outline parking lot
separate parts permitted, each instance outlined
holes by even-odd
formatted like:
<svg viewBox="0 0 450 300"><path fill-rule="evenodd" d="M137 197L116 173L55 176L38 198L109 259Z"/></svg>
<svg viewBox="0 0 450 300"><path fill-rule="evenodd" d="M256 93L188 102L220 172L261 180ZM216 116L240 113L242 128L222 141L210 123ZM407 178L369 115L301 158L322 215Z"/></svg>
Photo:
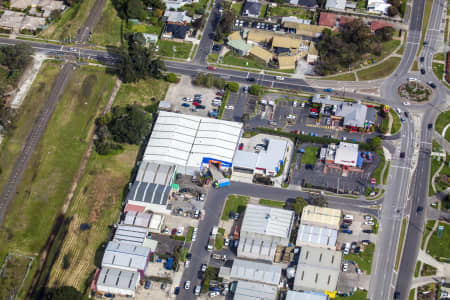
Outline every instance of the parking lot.
<svg viewBox="0 0 450 300"><path fill-rule="evenodd" d="M281 28L280 24L275 23L271 22L266 22L254 21L248 18L242 17L236 19L233 28L233 30L240 30L244 28L250 28L262 30L267 30L275 32L286 32L287 30L288 29Z"/></svg>
<svg viewBox="0 0 450 300"><path fill-rule="evenodd" d="M379 163L379 158L374 154L372 162L363 163L362 172L346 171L346 172L341 168L336 168L328 166L319 160L318 159L313 167L309 165L301 163L302 157L302 153L297 153L296 161L294 166L293 175L291 179L291 184L302 186L325 189L335 193L337 192L345 194L364 194L367 187L369 187L372 173ZM304 143L297 146L297 150L301 148L305 149L308 147L321 147L323 145Z"/></svg>
<svg viewBox="0 0 450 300"><path fill-rule="evenodd" d="M180 78L180 82L176 84L171 84L167 92L165 100L169 102L172 106L172 110L176 112L180 112L184 114L196 115L201 116L208 116L208 111L218 108L212 105L212 99L216 98L217 89L211 88L207 88L200 86L194 86L192 83L192 79L190 76L186 76L182 75ZM183 98L187 97L188 98L193 99L196 94L201 95L201 105L205 105L205 109L199 109L196 111L192 111L193 106L191 101L183 101Z"/></svg>
<svg viewBox="0 0 450 300"><path fill-rule="evenodd" d="M347 244L349 256L343 255L343 262L346 266L341 273L339 282L338 283L338 291L344 293L352 291L356 287L368 289L370 280L370 275L363 270L372 262L364 258L364 251L370 251L370 247L369 244L376 244L377 235L373 233L365 233L364 230L373 230L374 226L367 225L368 220L365 220L365 214L352 211L344 211L344 215L351 215L353 219L352 222L346 223L345 220L343 224L347 224L347 229L353 233L349 234L341 232L338 236L337 245L339 249L343 250L345 254L345 249ZM358 269L363 269L359 271Z"/></svg>
<svg viewBox="0 0 450 300"><path fill-rule="evenodd" d="M227 105L233 107L233 109L226 109L223 116L223 119L232 121L241 122L243 121L242 118L245 113L249 114L249 116L253 113L255 109L256 103L258 99L257 97L249 94L240 89L239 93L231 93L228 101Z"/></svg>

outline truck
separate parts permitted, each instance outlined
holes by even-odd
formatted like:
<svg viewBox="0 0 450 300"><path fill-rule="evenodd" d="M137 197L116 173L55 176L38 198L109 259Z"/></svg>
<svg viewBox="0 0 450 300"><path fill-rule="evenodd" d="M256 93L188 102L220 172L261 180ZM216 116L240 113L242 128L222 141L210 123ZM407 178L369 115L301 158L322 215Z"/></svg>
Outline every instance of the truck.
<svg viewBox="0 0 450 300"><path fill-rule="evenodd" d="M227 178L223 178L221 179L220 179L214 182L214 187L217 188L221 188L227 186L231 185L230 184L230 180Z"/></svg>
<svg viewBox="0 0 450 300"><path fill-rule="evenodd" d="M218 260L226 261L227 258L226 255L217 254L213 254L212 257L213 259Z"/></svg>
<svg viewBox="0 0 450 300"><path fill-rule="evenodd" d="M212 228L211 235L212 236L215 238L216 234L217 235L219 227L217 226L215 226Z"/></svg>

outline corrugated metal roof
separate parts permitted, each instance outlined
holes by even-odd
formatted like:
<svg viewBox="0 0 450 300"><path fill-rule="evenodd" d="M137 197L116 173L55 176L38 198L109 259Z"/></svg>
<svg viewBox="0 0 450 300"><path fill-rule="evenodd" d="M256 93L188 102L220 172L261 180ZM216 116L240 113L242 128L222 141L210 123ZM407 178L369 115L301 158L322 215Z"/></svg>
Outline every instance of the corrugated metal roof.
<svg viewBox="0 0 450 300"><path fill-rule="evenodd" d="M277 239L266 238L262 237L260 238L254 237L245 233L241 233L240 237L240 241L237 252L239 257L262 260L273 261L276 252L276 248L280 241Z"/></svg>
<svg viewBox="0 0 450 300"><path fill-rule="evenodd" d="M148 213L132 211L128 211L130 212L127 212L123 221L123 224L147 228L151 225L150 224L152 217L152 213Z"/></svg>
<svg viewBox="0 0 450 300"><path fill-rule="evenodd" d="M366 119L367 110L367 106L357 103L342 103L338 105L335 115L340 117L344 117L344 126L350 126L363 127Z"/></svg>
<svg viewBox="0 0 450 300"><path fill-rule="evenodd" d="M288 289L286 300L328 300L328 296L324 294L320 293L310 292L300 292L289 290Z"/></svg>
<svg viewBox="0 0 450 300"><path fill-rule="evenodd" d="M136 288L138 280L139 280L140 276L138 272L123 270L114 268L110 268L104 267L101 271L97 283L97 288L102 291L104 287L106 288L110 287L111 288L117 288L125 290L133 291L134 292Z"/></svg>
<svg viewBox="0 0 450 300"><path fill-rule="evenodd" d="M145 270L147 264L147 260L150 254L150 249L141 246L118 242L114 241L110 241L107 245L102 261L102 267L113 267L131 269L136 271L141 270Z"/></svg>
<svg viewBox="0 0 450 300"><path fill-rule="evenodd" d="M119 224L116 230L114 237L114 241L127 243L141 246L143 243L146 237L148 231L146 228L131 226L129 225Z"/></svg>
<svg viewBox="0 0 450 300"><path fill-rule="evenodd" d="M173 179L174 174L175 170L175 166L166 164L160 164L155 162L151 162L143 161L139 166L138 173L135 180L150 183L154 183L164 185L170 185Z"/></svg>
<svg viewBox="0 0 450 300"><path fill-rule="evenodd" d="M153 204L166 205L168 201L168 198L172 187L166 185L162 185L137 181L135 181L132 186L127 196L127 201L138 201Z"/></svg>
<svg viewBox="0 0 450 300"><path fill-rule="evenodd" d="M230 275L231 278L263 283L267 284L278 285L280 281L282 268L281 265L269 264L264 263L245 260L240 259L236 258L234 260Z"/></svg>
<svg viewBox="0 0 450 300"><path fill-rule="evenodd" d="M241 232L249 232L284 238L288 238L291 232L294 215L293 211L265 206L260 205L248 204L245 213L241 228Z"/></svg>
<svg viewBox="0 0 450 300"><path fill-rule="evenodd" d="M322 207L309 205L304 207L301 218L301 224L310 225L316 225L325 227L338 230L340 225L341 219L341 214L342 216L341 210L326 207Z"/></svg>
<svg viewBox="0 0 450 300"><path fill-rule="evenodd" d="M267 141L267 150L261 150L258 157L257 168L264 169L267 171L276 173L281 161L284 163L285 156L287 148L287 141L279 139L272 139L268 138Z"/></svg>
<svg viewBox="0 0 450 300"><path fill-rule="evenodd" d="M231 40L226 44L232 48L240 51L245 52L249 51L252 47L252 45L246 43L244 40L240 39L235 39L237 40Z"/></svg>
<svg viewBox="0 0 450 300"><path fill-rule="evenodd" d="M277 288L271 285L267 285L263 284L244 281L239 280L237 284L236 289L234 293L234 300L277 300Z"/></svg>
<svg viewBox="0 0 450 300"><path fill-rule="evenodd" d="M304 225L300 225L299 232L298 230L296 245L299 246L308 245L312 244L320 247L331 248L335 248L337 240L337 230L316 226Z"/></svg>

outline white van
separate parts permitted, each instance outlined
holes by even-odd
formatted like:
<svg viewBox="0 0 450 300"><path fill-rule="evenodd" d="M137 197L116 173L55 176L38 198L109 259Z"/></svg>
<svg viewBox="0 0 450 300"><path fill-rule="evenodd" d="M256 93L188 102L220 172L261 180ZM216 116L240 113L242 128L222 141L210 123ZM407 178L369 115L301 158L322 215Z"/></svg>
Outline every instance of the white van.
<svg viewBox="0 0 450 300"><path fill-rule="evenodd" d="M285 80L284 79L284 77L280 76L276 76L275 79L281 81Z"/></svg>

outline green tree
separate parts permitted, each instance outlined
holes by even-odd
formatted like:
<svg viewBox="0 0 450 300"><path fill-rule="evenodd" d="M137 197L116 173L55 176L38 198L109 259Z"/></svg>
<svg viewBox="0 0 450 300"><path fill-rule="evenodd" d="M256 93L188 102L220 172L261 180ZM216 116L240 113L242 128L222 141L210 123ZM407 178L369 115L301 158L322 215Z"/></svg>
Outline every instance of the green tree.
<svg viewBox="0 0 450 300"><path fill-rule="evenodd" d="M216 33L216 38L215 36L216 41L218 41L224 38L224 36L232 32L235 17L234 12L233 10L225 10L221 17L217 26Z"/></svg>
<svg viewBox="0 0 450 300"><path fill-rule="evenodd" d="M259 96L261 92L261 88L260 86L255 84L256 85L251 85L249 88L249 93L253 95Z"/></svg>
<svg viewBox="0 0 450 300"><path fill-rule="evenodd" d="M314 195L310 200L311 205L313 205L323 207L327 206L328 203L327 202L324 196L320 195Z"/></svg>
<svg viewBox="0 0 450 300"><path fill-rule="evenodd" d="M301 197L297 197L295 200L295 201L292 206L292 207L295 212L295 214L300 216L302 213L304 207L308 205L308 204L305 199Z"/></svg>
<svg viewBox="0 0 450 300"><path fill-rule="evenodd" d="M392 40L394 30L392 27L388 26L386 26L375 31L375 35L378 40L384 42Z"/></svg>
<svg viewBox="0 0 450 300"><path fill-rule="evenodd" d="M51 300L65 300L69 299L74 300L83 300L83 294L73 287L69 286L61 286L63 287L52 288L46 289L44 299Z"/></svg>
<svg viewBox="0 0 450 300"><path fill-rule="evenodd" d="M168 73L166 76L166 80L171 83L176 83L178 80L178 78L176 74L172 73Z"/></svg>
<svg viewBox="0 0 450 300"><path fill-rule="evenodd" d="M126 107L114 106L111 113L112 115L111 120L108 125L108 128L111 133L113 140L120 143L137 144L141 143L145 137L149 134L152 122L152 116L148 113L139 105L127 105Z"/></svg>
<svg viewBox="0 0 450 300"><path fill-rule="evenodd" d="M142 19L144 13L144 9L143 4L141 0L129 0L127 6L127 10L126 14L128 18Z"/></svg>
<svg viewBox="0 0 450 300"><path fill-rule="evenodd" d="M376 137L372 138L369 142L370 147L374 150L375 150L381 147L382 145L382 141L380 137Z"/></svg>
<svg viewBox="0 0 450 300"><path fill-rule="evenodd" d="M238 92L239 90L239 83L235 82L228 82L227 84L227 88L232 92Z"/></svg>

